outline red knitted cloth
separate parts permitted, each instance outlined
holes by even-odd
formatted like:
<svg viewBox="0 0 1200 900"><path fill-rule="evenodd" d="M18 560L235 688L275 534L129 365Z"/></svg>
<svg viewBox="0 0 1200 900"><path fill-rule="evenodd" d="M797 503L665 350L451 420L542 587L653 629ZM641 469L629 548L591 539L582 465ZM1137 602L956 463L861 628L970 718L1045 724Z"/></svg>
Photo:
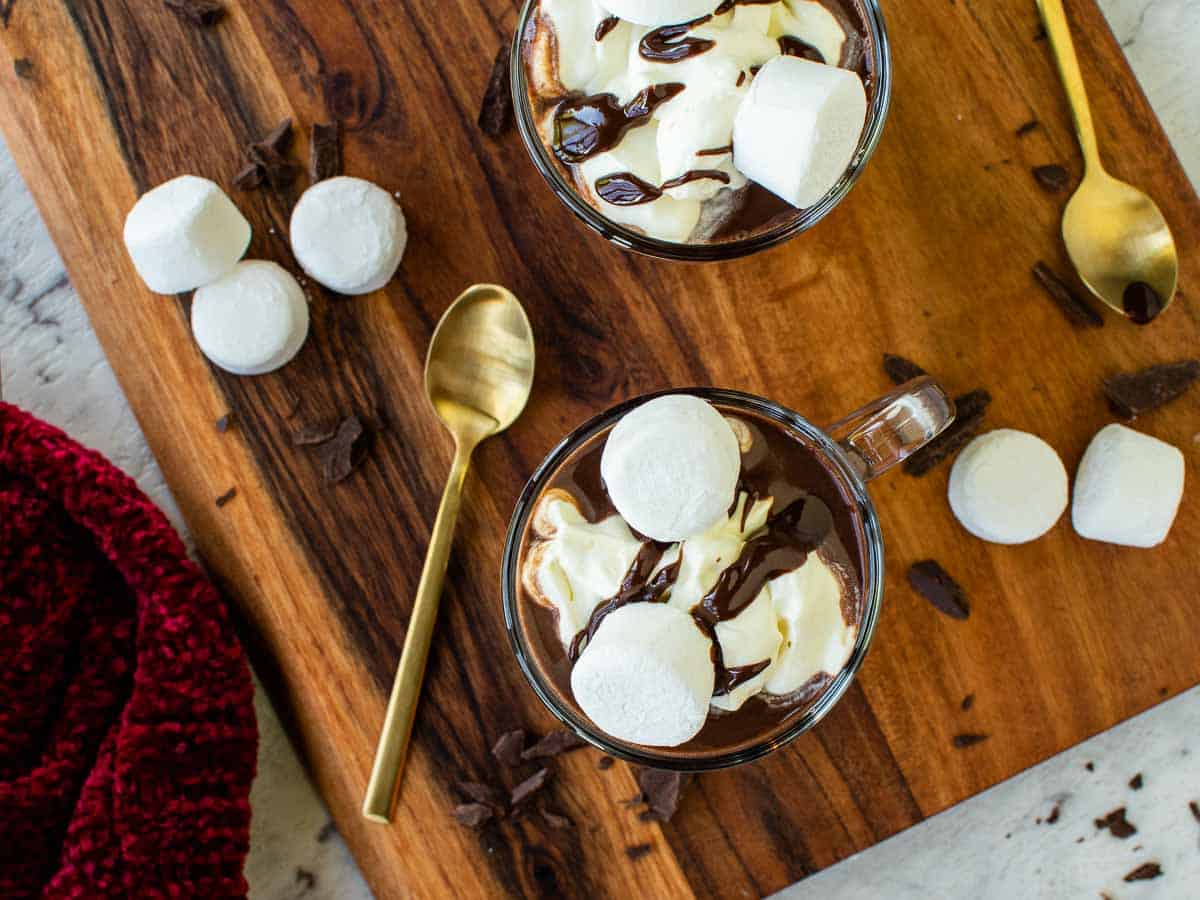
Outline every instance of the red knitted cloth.
<svg viewBox="0 0 1200 900"><path fill-rule="evenodd" d="M249 788L255 772L257 737L251 676L223 605L212 585L187 557L183 545L162 514L129 479L101 457L12 406L0 403L0 898L243 897L248 889L242 871L249 840Z"/></svg>

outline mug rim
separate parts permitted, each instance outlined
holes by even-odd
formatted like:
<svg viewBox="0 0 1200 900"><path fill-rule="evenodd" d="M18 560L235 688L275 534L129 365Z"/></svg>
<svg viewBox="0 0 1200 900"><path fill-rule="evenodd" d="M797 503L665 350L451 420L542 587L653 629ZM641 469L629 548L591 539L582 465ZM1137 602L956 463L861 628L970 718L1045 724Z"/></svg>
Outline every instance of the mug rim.
<svg viewBox="0 0 1200 900"><path fill-rule="evenodd" d="M728 389L692 387L663 390L631 398L588 419L556 444L537 467L520 494L508 528L501 565L502 607L510 644L525 678L546 708L566 727L602 752L638 765L685 772L712 771L752 762L783 747L817 725L845 695L865 659L873 641L881 611L884 586L884 546L879 520L865 482L847 452L821 429L787 407L753 394ZM521 602L519 565L522 540L537 500L563 461L579 446L636 407L657 397L684 394L758 413L814 442L823 455L822 461L848 489L862 525L865 571L861 573L864 611L855 643L847 662L802 714L773 736L738 750L716 752L687 760L659 755L655 749L619 742L559 702L531 660L521 631L517 605Z"/></svg>
<svg viewBox="0 0 1200 900"><path fill-rule="evenodd" d="M530 159L554 194L589 228L617 246L650 257L677 261L696 262L732 260L769 249L790 240L818 224L844 200L863 173L880 142L890 109L893 78L890 39L879 0L852 0L862 11L870 40L872 65L877 81L875 93L868 108L867 122L854 155L837 183L815 204L800 211L798 215L764 231L731 241L716 243L683 243L661 240L612 221L580 196L577 188L565 178L543 144L531 107L523 50L525 33L532 24L531 14L541 0L523 0L510 53L510 88L517 128Z"/></svg>

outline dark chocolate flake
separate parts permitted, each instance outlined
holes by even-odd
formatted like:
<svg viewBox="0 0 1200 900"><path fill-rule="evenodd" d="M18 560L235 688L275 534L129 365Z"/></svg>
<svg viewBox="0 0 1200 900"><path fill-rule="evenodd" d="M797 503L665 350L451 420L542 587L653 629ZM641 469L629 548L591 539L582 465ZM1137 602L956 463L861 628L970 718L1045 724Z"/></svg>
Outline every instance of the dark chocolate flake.
<svg viewBox="0 0 1200 900"><path fill-rule="evenodd" d="M1059 804L1056 804L1049 815L1045 820L1045 824L1052 825L1058 822L1061 812L1061 808Z"/></svg>
<svg viewBox="0 0 1200 900"><path fill-rule="evenodd" d="M1095 767L1094 762L1088 761L1090 762L1085 763L1085 769L1090 772L1095 772Z"/></svg>
<svg viewBox="0 0 1200 900"><path fill-rule="evenodd" d="M979 389L955 398L956 418L940 435L905 461L904 472L917 478L926 475L941 463L955 454L975 436L982 426L986 411L992 400L991 395L985 390Z"/></svg>
<svg viewBox="0 0 1200 900"><path fill-rule="evenodd" d="M633 845L626 848L626 855L632 861L637 861L650 854L653 850L653 846L649 843L644 843Z"/></svg>
<svg viewBox="0 0 1200 900"><path fill-rule="evenodd" d="M234 499L237 495L237 489L235 487L230 489L226 492L215 499L215 504L217 508L222 508Z"/></svg>
<svg viewBox="0 0 1200 900"><path fill-rule="evenodd" d="M901 356L885 353L883 357L883 369L888 378L898 385L904 384L912 380L926 375L928 373L921 366Z"/></svg>
<svg viewBox="0 0 1200 900"><path fill-rule="evenodd" d="M495 811L491 806L483 803L474 802L456 806L453 812L454 816L460 825L470 828L478 828L494 817Z"/></svg>
<svg viewBox="0 0 1200 900"><path fill-rule="evenodd" d="M334 484L342 482L351 475L361 460L361 442L365 432L362 422L355 416L350 416L340 424L333 438L321 446L323 475L327 483Z"/></svg>
<svg viewBox="0 0 1200 900"><path fill-rule="evenodd" d="M310 143L310 176L313 183L339 176L343 173L341 145L341 125L337 121L327 124L317 123L313 125Z"/></svg>
<svg viewBox="0 0 1200 900"><path fill-rule="evenodd" d="M510 85L510 49L503 45L496 54L482 101L477 123L486 136L495 138L504 134L513 122L513 109Z"/></svg>
<svg viewBox="0 0 1200 900"><path fill-rule="evenodd" d="M1040 186L1048 192L1055 193L1063 191L1069 187L1070 181L1070 176L1068 172L1063 166L1055 164L1033 167L1032 174Z"/></svg>
<svg viewBox="0 0 1200 900"><path fill-rule="evenodd" d="M1035 119L1026 122L1017 128L1015 134L1019 137L1023 137L1040 127L1040 122Z"/></svg>
<svg viewBox="0 0 1200 900"><path fill-rule="evenodd" d="M586 746L586 742L573 732L564 728L551 732L531 747L521 753L521 759L527 761L536 759L556 757L566 752Z"/></svg>
<svg viewBox="0 0 1200 900"><path fill-rule="evenodd" d="M1189 808L1193 816L1197 822L1200 822L1200 805L1195 801L1189 801Z"/></svg>
<svg viewBox="0 0 1200 900"><path fill-rule="evenodd" d="M306 446L321 445L333 439L336 433L336 427L321 425L306 425L292 432L292 443L297 446Z"/></svg>
<svg viewBox="0 0 1200 900"><path fill-rule="evenodd" d="M263 167L253 162L248 162L238 172L232 181L237 190L246 191L257 189L265 182L265 171Z"/></svg>
<svg viewBox="0 0 1200 900"><path fill-rule="evenodd" d="M494 758L506 766L514 768L521 764L521 756L525 741L525 731L517 729L503 734L497 741L491 751Z"/></svg>
<svg viewBox="0 0 1200 900"><path fill-rule="evenodd" d="M1140 415L1157 409L1178 398L1200 379L1200 359L1191 359L1151 367L1135 372L1116 375L1104 381L1104 390L1113 413L1131 422Z"/></svg>
<svg viewBox="0 0 1200 900"><path fill-rule="evenodd" d="M684 782L684 776L678 772L648 768L640 768L634 773L644 800L649 806L648 812L652 818L665 822L669 821L677 811Z"/></svg>
<svg viewBox="0 0 1200 900"><path fill-rule="evenodd" d="M605 755L600 758L597 763L597 768L602 771L611 769L615 763L615 759L613 757Z"/></svg>
<svg viewBox="0 0 1200 900"><path fill-rule="evenodd" d="M1126 807L1122 807L1109 812L1106 816L1094 820L1095 827L1099 830L1108 830L1114 837L1124 840L1137 833L1137 828L1126 819Z"/></svg>
<svg viewBox="0 0 1200 900"><path fill-rule="evenodd" d="M970 616L970 606L964 591L936 560L929 559L914 563L908 571L908 579L911 586L941 612L954 619L965 620ZM964 709L970 708L964 704Z"/></svg>
<svg viewBox="0 0 1200 900"><path fill-rule="evenodd" d="M551 828L563 830L573 827L572 821L566 817L542 808L541 813L542 817Z"/></svg>
<svg viewBox="0 0 1200 900"><path fill-rule="evenodd" d="M1081 327L1103 327L1104 321L1100 313L1068 286L1046 263L1039 260L1032 269L1033 276L1072 324Z"/></svg>
<svg viewBox="0 0 1200 900"><path fill-rule="evenodd" d="M233 413L228 413L216 419L214 426L219 433L224 433L228 431L233 419Z"/></svg>
<svg viewBox="0 0 1200 900"><path fill-rule="evenodd" d="M1140 881L1156 879L1164 874L1160 864L1156 862L1149 862L1141 865L1130 872L1125 876L1123 880L1128 883Z"/></svg>
<svg viewBox="0 0 1200 900"><path fill-rule="evenodd" d="M460 782L456 785L461 793L475 803L480 803L494 806L498 806L498 799L494 790L488 785L476 782Z"/></svg>
<svg viewBox="0 0 1200 900"><path fill-rule="evenodd" d="M1141 790L1144 784L1144 779L1142 773L1137 773L1129 782L1129 787L1135 791Z"/></svg>
<svg viewBox="0 0 1200 900"><path fill-rule="evenodd" d="M223 17L225 13L223 6L214 0L165 0L165 5L180 17L198 26L207 27L217 24Z"/></svg>
<svg viewBox="0 0 1200 900"><path fill-rule="evenodd" d="M260 140L249 144L246 149L248 162L261 168L265 180L273 187L282 187L292 183L298 172L298 167L285 156L293 141L293 124L291 118L285 118Z"/></svg>
<svg viewBox="0 0 1200 900"><path fill-rule="evenodd" d="M952 743L955 748L962 749L972 747L989 739L990 735L978 733L964 733L953 736Z"/></svg>
<svg viewBox="0 0 1200 900"><path fill-rule="evenodd" d="M969 711L973 708L975 701L975 694L971 693L964 697L961 703L961 708L964 712Z"/></svg>
<svg viewBox="0 0 1200 900"><path fill-rule="evenodd" d="M531 776L523 781L514 788L511 795L511 806L516 807L543 788L549 780L551 772L547 767L539 770Z"/></svg>
<svg viewBox="0 0 1200 900"><path fill-rule="evenodd" d="M27 58L22 57L14 60L13 66L16 77L23 80L33 80L35 68L33 62Z"/></svg>

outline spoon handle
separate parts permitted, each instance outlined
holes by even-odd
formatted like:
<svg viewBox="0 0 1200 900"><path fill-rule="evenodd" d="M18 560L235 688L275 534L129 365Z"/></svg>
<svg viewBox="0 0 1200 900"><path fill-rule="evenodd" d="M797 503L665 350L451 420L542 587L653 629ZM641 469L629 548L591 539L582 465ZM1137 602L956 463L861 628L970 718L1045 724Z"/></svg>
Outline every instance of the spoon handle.
<svg viewBox="0 0 1200 900"><path fill-rule="evenodd" d="M1101 171L1103 167L1100 160L1090 106L1063 5L1062 0L1038 0L1038 7L1054 53L1074 119L1079 141L1087 169Z"/></svg>
<svg viewBox="0 0 1200 900"><path fill-rule="evenodd" d="M403 647L362 809L363 816L371 821L385 824L391 821L409 743L439 605L456 523L461 505L462 491L473 447L459 445L438 512Z"/></svg>

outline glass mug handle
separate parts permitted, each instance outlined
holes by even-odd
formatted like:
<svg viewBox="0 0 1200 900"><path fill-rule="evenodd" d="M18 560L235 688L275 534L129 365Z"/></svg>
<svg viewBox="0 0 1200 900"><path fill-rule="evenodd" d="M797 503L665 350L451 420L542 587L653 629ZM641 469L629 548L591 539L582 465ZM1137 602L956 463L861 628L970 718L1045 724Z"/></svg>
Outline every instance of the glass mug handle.
<svg viewBox="0 0 1200 900"><path fill-rule="evenodd" d="M865 481L870 481L906 459L937 437L956 417L955 405L940 384L930 377L920 377L909 382L838 421L826 429L831 438L841 444Z"/></svg>

